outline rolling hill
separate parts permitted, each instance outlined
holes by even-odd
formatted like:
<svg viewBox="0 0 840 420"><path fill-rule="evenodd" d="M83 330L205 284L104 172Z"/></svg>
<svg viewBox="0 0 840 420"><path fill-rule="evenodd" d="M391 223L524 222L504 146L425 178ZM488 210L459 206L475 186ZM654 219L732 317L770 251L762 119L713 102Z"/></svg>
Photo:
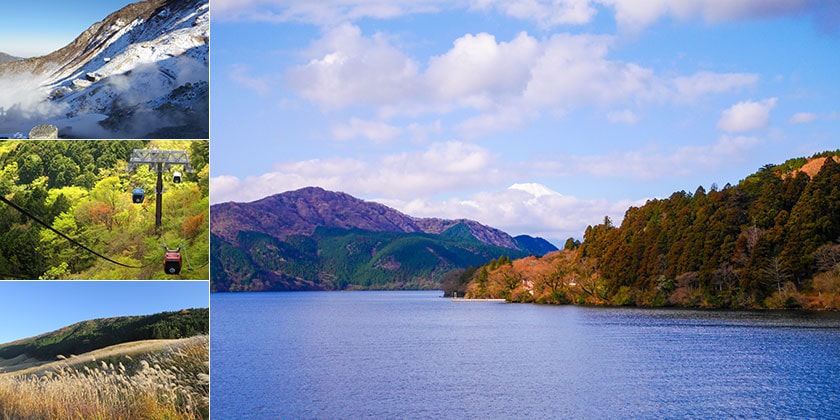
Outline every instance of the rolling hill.
<svg viewBox="0 0 840 420"><path fill-rule="evenodd" d="M96 319L76 323L52 332L0 345L0 358L9 360L23 356L42 361L56 360L59 355L68 357L123 343L155 339L173 339L189 337L196 335L209 334L209 308L196 308L170 312L164 312L152 315L130 316Z"/></svg>

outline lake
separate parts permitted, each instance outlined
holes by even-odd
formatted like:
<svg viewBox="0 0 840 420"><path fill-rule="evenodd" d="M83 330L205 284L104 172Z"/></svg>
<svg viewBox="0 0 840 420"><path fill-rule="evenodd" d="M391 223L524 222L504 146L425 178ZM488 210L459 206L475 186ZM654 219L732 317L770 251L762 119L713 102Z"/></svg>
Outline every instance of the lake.
<svg viewBox="0 0 840 420"><path fill-rule="evenodd" d="M729 418L823 418L840 416L840 313L713 311L532 305L491 302L454 302L441 297L442 292L401 291L393 292L308 292L211 294L211 415L213 419L260 418Z"/></svg>

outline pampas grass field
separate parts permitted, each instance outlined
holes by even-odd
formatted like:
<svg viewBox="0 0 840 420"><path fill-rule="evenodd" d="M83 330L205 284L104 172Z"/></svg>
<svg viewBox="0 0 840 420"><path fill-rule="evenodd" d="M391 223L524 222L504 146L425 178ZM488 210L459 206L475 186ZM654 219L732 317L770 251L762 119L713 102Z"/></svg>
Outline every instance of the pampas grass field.
<svg viewBox="0 0 840 420"><path fill-rule="evenodd" d="M130 353L112 354L84 359L73 357L35 369L0 374L0 419L209 419L209 340L207 336L196 336L186 339L174 340L162 349L150 350L135 349Z"/></svg>

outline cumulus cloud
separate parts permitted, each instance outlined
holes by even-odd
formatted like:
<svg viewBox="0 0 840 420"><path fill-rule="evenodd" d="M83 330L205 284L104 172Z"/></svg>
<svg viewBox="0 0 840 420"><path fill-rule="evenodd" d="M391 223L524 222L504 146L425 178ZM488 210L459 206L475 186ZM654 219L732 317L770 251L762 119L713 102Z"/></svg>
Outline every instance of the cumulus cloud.
<svg viewBox="0 0 840 420"><path fill-rule="evenodd" d="M524 109L511 106L504 106L490 112L486 112L476 116L468 118L456 125L455 130L461 138L472 139L478 138L491 133L495 133L520 126L532 117Z"/></svg>
<svg viewBox="0 0 840 420"><path fill-rule="evenodd" d="M327 108L338 108L354 104L362 104L378 106L399 102L399 98L416 96L411 90L417 89L418 65L391 44L385 36L378 34L371 37L364 37L357 26L344 24L328 32L325 37L315 42L306 53L311 59L308 63L294 67L288 71L287 77L291 86L305 98Z"/></svg>
<svg viewBox="0 0 840 420"><path fill-rule="evenodd" d="M401 198L426 196L442 191L455 191L481 187L497 183L507 175L500 168L499 157L485 148L472 144L453 141L431 144L424 149L378 157L375 161L338 157L277 164L272 172L258 176L240 178L228 176L215 177L211 181L213 202L228 201L248 201L284 191L314 185L364 196L384 196Z"/></svg>
<svg viewBox="0 0 840 420"><path fill-rule="evenodd" d="M289 86L303 98L327 110L334 110L361 106L371 108L383 123L396 116L443 115L468 110L455 125L458 133L470 139L488 132L518 126L545 111L553 113L583 106L628 106L646 102L683 104L692 102L705 95L731 92L758 83L756 74L702 72L687 76L665 77L642 65L608 58L615 38L607 36L556 34L544 39L538 39L522 31L507 42L487 33L467 34L456 39L449 50L428 59L426 63L419 62L400 51L399 40L380 34L365 36L357 26L346 24L328 31L303 52L308 62L291 68L286 75ZM626 112L609 116L612 121L629 122L634 118Z"/></svg>
<svg viewBox="0 0 840 420"><path fill-rule="evenodd" d="M531 71L532 76L523 94L524 100L529 104L537 106L551 106L569 104L609 104L622 101L636 95L645 96L652 94L656 87L653 71L635 64L606 59L613 38L604 36L558 34L551 37L545 44L543 53L535 63Z"/></svg>
<svg viewBox="0 0 840 420"><path fill-rule="evenodd" d="M403 130L398 127L379 121L364 120L357 118L352 118L348 123L335 125L332 129L333 137L338 140L349 140L359 138L365 138L377 143L382 143L390 141L402 133Z"/></svg>
<svg viewBox="0 0 840 420"><path fill-rule="evenodd" d="M776 16L797 14L811 9L813 1L807 0L749 0L731 1L709 0L652 0L641 2L634 0L595 0L614 9L616 22L621 29L625 31L636 32L640 31L656 21L665 17L672 17L680 20L701 19L707 22L735 21Z"/></svg>
<svg viewBox="0 0 840 420"><path fill-rule="evenodd" d="M766 127L769 122L769 115L771 110L776 106L777 98L773 97L758 102L752 101L746 101L740 102L723 111L720 119L717 125L719 129L729 132L740 132L756 130Z"/></svg>
<svg viewBox="0 0 840 420"><path fill-rule="evenodd" d="M453 48L442 55L431 58L423 82L433 89L439 100L461 102L466 105L478 108L485 108L492 105L501 96L516 95L524 89L529 79L531 67L540 52L539 41L523 32L509 42L497 42L495 36L485 33L480 33L475 35L467 34L455 40Z"/></svg>
<svg viewBox="0 0 840 420"><path fill-rule="evenodd" d="M470 6L475 9L482 10L492 9L509 16L524 20L533 21L543 28L548 29L560 25L566 25L570 24L577 25L589 23L596 16L597 11L589 0L557 0L549 1L527 0L474 0Z"/></svg>
<svg viewBox="0 0 840 420"><path fill-rule="evenodd" d="M704 71L688 76L679 76L671 80L675 101L682 103L689 103L704 95L726 93L740 90L741 88L753 86L758 83L760 77L756 74L748 73L718 73Z"/></svg>
<svg viewBox="0 0 840 420"><path fill-rule="evenodd" d="M836 7L825 5L832 2L817 2L810 0L749 0L731 1L709 0L649 0L642 2L635 0L384 0L323 0L315 2L304 2L289 0L214 0L213 7L214 19L277 22L299 22L327 26L368 18L385 19L450 10L469 10L485 13L491 11L521 20L532 22L544 30L560 26L583 25L591 23L599 11L599 7L605 7L612 12L618 25L623 31L638 32L660 19L670 17L681 20L701 19L707 22L735 21L807 13L813 15L819 27L835 31L838 14Z"/></svg>
<svg viewBox="0 0 840 420"><path fill-rule="evenodd" d="M605 155L571 156L564 165L551 164L550 162L533 162L528 165L549 173L579 173L602 177L633 178L643 180L651 180L669 176L686 176L743 159L745 154L762 143L760 138L748 136L735 136L723 135L715 143L703 145L689 145L670 150L665 150L652 146L643 149L623 152L613 152Z"/></svg>
<svg viewBox="0 0 840 420"><path fill-rule="evenodd" d="M526 234L544 237L560 247L567 237L582 238L586 226L600 223L606 215L619 224L628 206L644 204L644 200L636 201L625 200L611 201L599 199L583 199L559 193L542 184L534 183L513 184L505 189L492 189L462 197L439 200L421 198L408 200L392 199L376 200L413 216L421 217L468 218L503 230L513 235Z"/></svg>
<svg viewBox="0 0 840 420"><path fill-rule="evenodd" d="M809 123L815 121L818 117L816 114L807 112L800 112L792 115L788 120L789 123L796 124L804 124Z"/></svg>

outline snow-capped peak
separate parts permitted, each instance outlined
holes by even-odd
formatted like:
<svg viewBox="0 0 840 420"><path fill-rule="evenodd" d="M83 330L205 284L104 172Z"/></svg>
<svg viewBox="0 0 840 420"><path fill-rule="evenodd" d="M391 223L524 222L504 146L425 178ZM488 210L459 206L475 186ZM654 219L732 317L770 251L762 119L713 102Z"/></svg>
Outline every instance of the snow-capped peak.
<svg viewBox="0 0 840 420"><path fill-rule="evenodd" d="M542 184L536 183L515 183L508 188L510 190L517 190L526 192L532 195L537 198L545 196L560 196L563 195L553 190Z"/></svg>

